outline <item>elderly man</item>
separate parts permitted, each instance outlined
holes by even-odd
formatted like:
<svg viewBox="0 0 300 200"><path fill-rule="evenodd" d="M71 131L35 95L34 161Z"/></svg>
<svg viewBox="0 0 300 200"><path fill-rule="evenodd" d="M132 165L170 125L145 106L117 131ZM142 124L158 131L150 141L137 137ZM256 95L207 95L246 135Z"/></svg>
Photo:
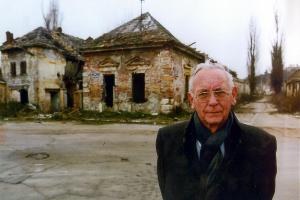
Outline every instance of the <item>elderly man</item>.
<svg viewBox="0 0 300 200"><path fill-rule="evenodd" d="M157 171L159 184L162 196L164 200L267 200L272 199L275 190L276 164L276 141L275 137L258 128L240 123L231 109L236 102L237 92L237 87L234 85L232 76L220 64L199 64L190 79L189 101L192 107L195 111L189 121L183 122L162 128L158 132L156 143L156 147L158 156L157 165Z"/></svg>

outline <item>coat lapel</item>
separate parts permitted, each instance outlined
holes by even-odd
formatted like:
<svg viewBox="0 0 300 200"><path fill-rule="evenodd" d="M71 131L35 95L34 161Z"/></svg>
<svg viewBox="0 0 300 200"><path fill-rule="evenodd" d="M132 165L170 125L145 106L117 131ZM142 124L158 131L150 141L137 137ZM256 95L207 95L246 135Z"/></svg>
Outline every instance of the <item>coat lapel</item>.
<svg viewBox="0 0 300 200"><path fill-rule="evenodd" d="M201 172L201 170L199 166L199 161L197 152L196 147L196 139L194 125L193 120L191 119L185 131L184 138L185 136L184 149L184 153L188 160L189 171L191 172L191 176L192 176L197 179L200 178Z"/></svg>

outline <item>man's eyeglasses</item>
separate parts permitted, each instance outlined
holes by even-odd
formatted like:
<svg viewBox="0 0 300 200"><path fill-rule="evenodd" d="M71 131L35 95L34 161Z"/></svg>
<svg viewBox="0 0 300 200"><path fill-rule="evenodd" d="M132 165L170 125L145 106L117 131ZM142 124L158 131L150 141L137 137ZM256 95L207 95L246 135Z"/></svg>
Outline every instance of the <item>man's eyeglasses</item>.
<svg viewBox="0 0 300 200"><path fill-rule="evenodd" d="M201 101L208 101L210 98L212 92L214 96L214 97L219 100L225 97L230 94L226 91L221 89L216 89L218 90L212 90L211 92L209 91L204 91L200 92L197 94L196 95L196 99L200 100Z"/></svg>

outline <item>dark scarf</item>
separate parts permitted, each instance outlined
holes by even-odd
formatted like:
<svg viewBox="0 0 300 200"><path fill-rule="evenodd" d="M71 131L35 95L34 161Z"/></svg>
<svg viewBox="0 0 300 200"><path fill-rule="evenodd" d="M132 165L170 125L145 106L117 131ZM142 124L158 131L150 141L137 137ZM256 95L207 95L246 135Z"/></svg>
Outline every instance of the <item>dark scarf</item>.
<svg viewBox="0 0 300 200"><path fill-rule="evenodd" d="M218 129L216 133L212 134L202 123L199 119L199 118L196 112L193 115L193 119L195 127L196 133L196 139L200 142L202 146L215 147L220 147L220 146L225 140L227 136L230 131L233 121L233 115L230 111L227 122L219 129Z"/></svg>
<svg viewBox="0 0 300 200"><path fill-rule="evenodd" d="M215 193L215 188L217 181L217 172L223 160L223 156L220 147L224 142L226 138L230 133L233 120L233 114L229 113L228 119L226 123L219 129L218 129L216 133L212 134L201 122L198 117L199 116L194 112L193 119L195 127L195 135L197 140L201 143L200 160L198 158L198 165L197 169L200 180L200 191L201 199L205 199L212 194Z"/></svg>

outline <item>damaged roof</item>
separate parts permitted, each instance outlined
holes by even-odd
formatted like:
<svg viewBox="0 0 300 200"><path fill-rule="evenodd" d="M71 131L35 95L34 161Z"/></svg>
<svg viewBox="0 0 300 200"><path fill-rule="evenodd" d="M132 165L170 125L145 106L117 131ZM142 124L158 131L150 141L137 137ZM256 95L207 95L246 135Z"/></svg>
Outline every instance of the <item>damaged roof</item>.
<svg viewBox="0 0 300 200"><path fill-rule="evenodd" d="M288 84L294 82L299 82L300 80L300 69L299 69L295 71L288 77L287 82Z"/></svg>
<svg viewBox="0 0 300 200"><path fill-rule="evenodd" d="M89 52L106 51L126 49L142 48L153 47L160 47L164 45L171 45L176 48L194 56L200 59L204 59L204 53L201 53L190 47L182 43L176 38L165 28L155 19L147 12L136 18L122 25L86 44L82 49L83 52Z"/></svg>
<svg viewBox="0 0 300 200"><path fill-rule="evenodd" d="M19 38L14 39L10 42L6 41L0 48L1 51L6 51L16 49L25 49L31 47L39 47L53 49L57 50L66 56L80 60L83 60L79 53L79 48L84 44L84 40L61 32L62 31L50 31L43 27L39 27Z"/></svg>

